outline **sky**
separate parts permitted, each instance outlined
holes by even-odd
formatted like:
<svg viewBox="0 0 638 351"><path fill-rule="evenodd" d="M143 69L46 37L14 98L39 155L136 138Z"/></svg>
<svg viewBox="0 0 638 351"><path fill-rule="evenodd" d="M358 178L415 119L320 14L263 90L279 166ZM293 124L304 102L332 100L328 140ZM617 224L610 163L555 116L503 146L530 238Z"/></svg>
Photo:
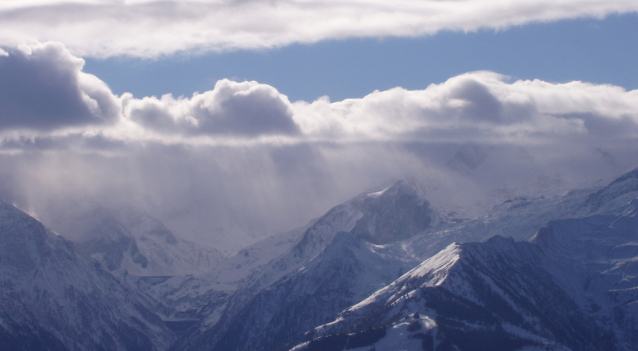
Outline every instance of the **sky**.
<svg viewBox="0 0 638 351"><path fill-rule="evenodd" d="M184 238L232 251L268 235L298 227L358 193L383 186L396 179L410 179L441 212L468 217L482 213L496 203L515 196L559 194L574 187L601 185L638 164L638 2L625 0L503 1L469 0L451 1L299 0L183 1L123 0L29 1L0 0L0 197L12 202L54 227L82 216L82 211L97 206L139 208L162 220L169 228Z"/></svg>
<svg viewBox="0 0 638 351"><path fill-rule="evenodd" d="M621 15L611 15L602 19L588 18L571 19L547 23L534 23L502 30L487 28L467 33L447 30L436 34L417 37L336 39L310 44L295 44L270 50L236 50L230 52L172 56L168 58L149 59L125 57L105 59L88 58L84 70L103 78L117 95L128 91L138 96L160 96L167 93L190 96L193 92L211 90L219 79L253 80L274 86L292 101L312 101L326 95L334 101L365 96L375 90L385 90L400 86L410 90L423 89L432 83L440 83L451 77L468 72L483 70L495 71L519 79L540 79L553 82L584 81L601 84L613 84L632 90L638 88L638 35L638 14L632 13Z"/></svg>

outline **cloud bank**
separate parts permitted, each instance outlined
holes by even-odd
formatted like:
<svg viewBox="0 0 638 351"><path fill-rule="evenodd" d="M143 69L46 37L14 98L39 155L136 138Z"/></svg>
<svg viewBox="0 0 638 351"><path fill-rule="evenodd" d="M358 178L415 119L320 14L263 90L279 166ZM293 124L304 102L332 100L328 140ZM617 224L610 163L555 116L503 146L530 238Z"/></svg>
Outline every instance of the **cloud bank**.
<svg viewBox="0 0 638 351"><path fill-rule="evenodd" d="M603 17L612 13L638 12L638 4L631 0L610 0L606 1L576 0L555 1L545 0L495 1L485 0L440 1L434 0L404 0L400 1L358 0L303 1L293 0L236 0L232 1L212 0L167 1L139 0L116 1L104 0L41 1L36 0L20 1L0 0L0 45L12 45L48 40L63 41L77 55L99 57L119 56L156 57L182 51L217 51L241 49L259 49L279 47L296 43L312 43L324 40L373 37L411 37L432 34L442 30L473 31L480 29L499 29L536 22L543 22L584 17Z"/></svg>
<svg viewBox="0 0 638 351"><path fill-rule="evenodd" d="M469 215L479 213L500 200L531 193L554 193L607 180L638 165L638 90L628 91L620 87L582 82L554 83L537 80L515 80L494 72L470 72L420 90L393 89L375 92L360 98L332 102L326 97L310 102L291 102L273 86L252 82L219 81L212 90L187 96L137 97L130 94L114 95L99 78L82 72L83 61L55 42L5 49L0 54L0 89L3 108L0 112L0 197L16 202L45 220L71 208L81 208L96 201L114 206L131 205L149 211L182 236L232 250L267 234L301 225L347 198L395 178L410 178L418 182L437 207Z"/></svg>

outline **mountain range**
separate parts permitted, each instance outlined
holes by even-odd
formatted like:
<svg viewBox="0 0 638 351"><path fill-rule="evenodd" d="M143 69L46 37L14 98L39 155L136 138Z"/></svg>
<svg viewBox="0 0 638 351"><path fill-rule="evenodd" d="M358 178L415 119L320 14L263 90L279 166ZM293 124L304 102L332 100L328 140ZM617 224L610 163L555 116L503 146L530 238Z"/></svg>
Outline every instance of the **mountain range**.
<svg viewBox="0 0 638 351"><path fill-rule="evenodd" d="M507 200L476 218L463 219L443 214L410 183L400 180L383 189L367 192L333 208L304 227L268 238L245 248L233 256L177 238L162 222L139 210L96 207L66 219L58 228L73 229L73 242L13 206L0 203L1 273L0 347L12 349L243 350L634 350L638 339L638 169L625 174L604 187L577 190L551 197L518 197Z"/></svg>

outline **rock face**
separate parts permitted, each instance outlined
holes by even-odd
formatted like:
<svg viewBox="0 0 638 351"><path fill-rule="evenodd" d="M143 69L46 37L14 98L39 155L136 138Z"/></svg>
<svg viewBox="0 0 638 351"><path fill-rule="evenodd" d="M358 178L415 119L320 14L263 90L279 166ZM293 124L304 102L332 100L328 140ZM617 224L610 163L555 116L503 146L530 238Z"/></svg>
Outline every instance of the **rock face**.
<svg viewBox="0 0 638 351"><path fill-rule="evenodd" d="M74 244L53 233L36 220L13 206L0 201L0 316L0 345L2 349L105 350L109 349L152 350L166 349L173 341L174 335L154 313L148 308L149 304L139 295L116 279L101 265L76 250Z"/></svg>

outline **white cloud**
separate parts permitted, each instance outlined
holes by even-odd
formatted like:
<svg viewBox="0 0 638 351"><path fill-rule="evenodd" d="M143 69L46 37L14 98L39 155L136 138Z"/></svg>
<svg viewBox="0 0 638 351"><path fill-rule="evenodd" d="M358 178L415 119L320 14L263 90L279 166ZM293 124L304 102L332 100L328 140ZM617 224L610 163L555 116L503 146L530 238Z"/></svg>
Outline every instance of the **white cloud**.
<svg viewBox="0 0 638 351"><path fill-rule="evenodd" d="M638 138L638 91L626 91L621 87L576 82L557 84L537 80L508 82L506 77L490 72L475 72L454 77L443 83L430 85L426 90L413 91L397 88L382 92L375 92L363 98L331 103L326 99L320 99L312 103L298 102L294 104L295 118L307 138L319 140L331 140L338 138L353 140L452 142L474 141L494 143L516 140L529 142L540 139L544 140L578 136L600 137L603 126L609 130L614 130L613 138Z"/></svg>
<svg viewBox="0 0 638 351"><path fill-rule="evenodd" d="M53 40L65 42L77 55L102 57L123 55L154 57L187 50L206 51L271 48L297 43L310 43L323 40L364 37L417 36L435 33L442 30L472 31L483 28L500 29L532 22L552 21L587 16L600 18L613 13L638 12L638 3L632 0L610 0L606 1L578 0L553 1L549 0L464 0L458 1L412 0L383 1L379 0L299 0L171 1L113 1L109 0L41 1L36 0L22 1L0 0L0 45L14 45L24 42Z"/></svg>

